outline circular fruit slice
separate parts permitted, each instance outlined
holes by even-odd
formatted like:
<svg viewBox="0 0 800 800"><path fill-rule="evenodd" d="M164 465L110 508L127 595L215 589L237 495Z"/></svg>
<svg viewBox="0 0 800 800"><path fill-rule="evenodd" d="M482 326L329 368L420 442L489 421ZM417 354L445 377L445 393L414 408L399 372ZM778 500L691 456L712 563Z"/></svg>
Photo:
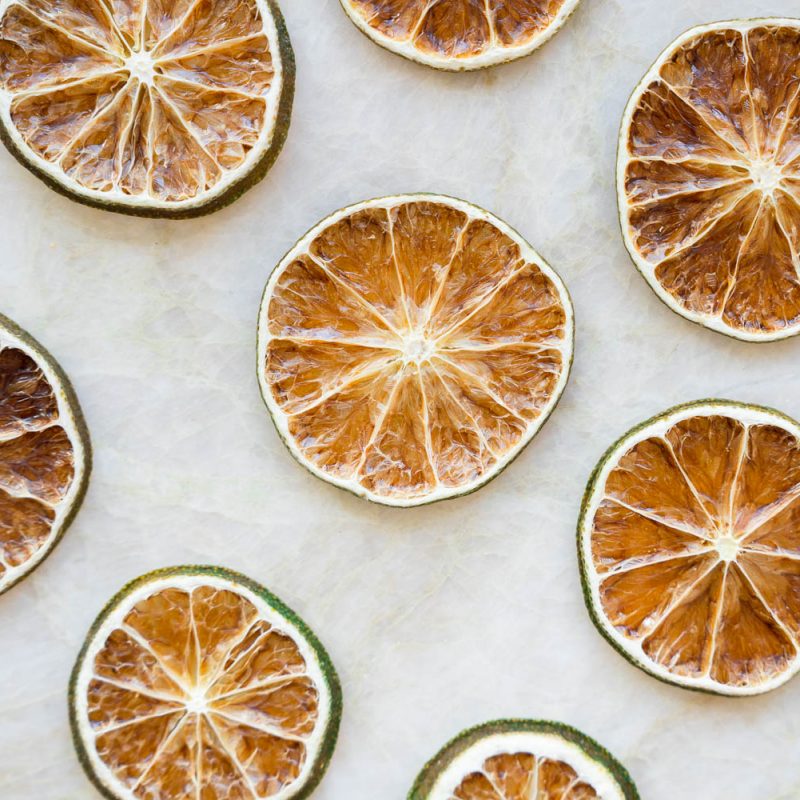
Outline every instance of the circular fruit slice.
<svg viewBox="0 0 800 800"><path fill-rule="evenodd" d="M494 216L462 201L433 195L410 195L373 200L339 211L316 226L287 255L269 279L262 302L258 334L259 381L264 398L278 430L296 459L319 477L373 501L396 506L418 505L474 491L501 471L531 439L551 413L566 384L572 359L573 315L567 291L557 275L522 238Z"/></svg>
<svg viewBox="0 0 800 800"><path fill-rule="evenodd" d="M60 540L81 504L88 480L91 463L91 453L88 435L77 400L67 379L47 351L9 320L0 314L0 593L6 591L39 565Z"/></svg>
<svg viewBox="0 0 800 800"><path fill-rule="evenodd" d="M800 425L773 410L723 401L704 401L672 409L634 429L607 452L590 481L579 524L579 546L585 593L591 614L600 631L626 658L654 676L674 684L729 695L759 694L783 684L800 668Z"/></svg>
<svg viewBox="0 0 800 800"><path fill-rule="evenodd" d="M407 58L435 68L454 71L478 69L510 61L528 55L550 39L565 22L577 5L579 0L341 0L344 9L360 30L382 47Z"/></svg>
<svg viewBox="0 0 800 800"><path fill-rule="evenodd" d="M766 341L800 333L800 95L795 77L800 65L800 20L764 19L717 24L693 29L681 37L662 54L631 98L623 119L618 160L618 193L623 234L632 259L660 298L674 311L709 328L744 340Z"/></svg>
<svg viewBox="0 0 800 800"><path fill-rule="evenodd" d="M280 151L289 126L295 66L287 33L275 0L57 0L14 0L3 5L0 27L0 136L19 161L60 193L90 205L141 216L188 217L206 213L227 204L264 176Z"/></svg>
<svg viewBox="0 0 800 800"><path fill-rule="evenodd" d="M74 668L70 688L70 713L75 745L88 777L105 796L113 800L202 798L206 800L281 800L307 797L321 780L334 749L341 712L341 692L335 671L321 644L303 622L261 586L240 575L217 567L187 567L169 568L148 574L127 585L105 608L92 627Z"/></svg>
<svg viewBox="0 0 800 800"><path fill-rule="evenodd" d="M524 720L501 720L488 723L464 732L442 749L423 769L409 795L409 800L638 800L639 795L627 771L616 759L589 737L561 723Z"/></svg>

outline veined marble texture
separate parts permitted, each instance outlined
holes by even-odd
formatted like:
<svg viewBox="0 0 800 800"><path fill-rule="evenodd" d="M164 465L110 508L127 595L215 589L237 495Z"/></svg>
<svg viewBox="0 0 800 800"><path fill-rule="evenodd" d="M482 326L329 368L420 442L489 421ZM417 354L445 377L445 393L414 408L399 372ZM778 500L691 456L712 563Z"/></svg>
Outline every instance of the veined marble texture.
<svg viewBox="0 0 800 800"><path fill-rule="evenodd" d="M709 697L662 685L629 665L595 632L583 605L577 567L575 528L584 485L603 450L633 425L679 402L713 396L770 405L800 418L800 340L760 345L740 343L690 324L661 305L625 253L617 222L614 174L618 126L628 96L662 49L687 27L727 17L800 14L796 0L586 0L555 39L530 58L480 74L443 75L382 51L358 32L334 0L284 0L284 11L296 52L298 91L288 144L270 175L241 200L212 217L186 222L136 220L80 207L52 192L1 151L0 310L38 337L71 376L92 434L96 462L85 505L59 547L33 576L1 598L0 796L5 800L82 800L96 796L73 755L65 697L69 672L89 625L109 597L129 579L158 566L189 562L218 563L245 572L278 594L316 630L340 670L346 702L339 746L315 800L403 798L423 762L460 729L488 719L510 715L563 720L601 741L629 767L645 800L794 800L800 796L800 678L768 696L742 700ZM561 404L537 439L503 475L472 496L425 508L399 510L374 506L318 481L295 463L277 436L259 396L255 372L255 325L261 291L273 266L305 231L335 208L373 196L429 190L463 197L494 212L520 231L565 279L576 305L577 347L573 376Z"/></svg>

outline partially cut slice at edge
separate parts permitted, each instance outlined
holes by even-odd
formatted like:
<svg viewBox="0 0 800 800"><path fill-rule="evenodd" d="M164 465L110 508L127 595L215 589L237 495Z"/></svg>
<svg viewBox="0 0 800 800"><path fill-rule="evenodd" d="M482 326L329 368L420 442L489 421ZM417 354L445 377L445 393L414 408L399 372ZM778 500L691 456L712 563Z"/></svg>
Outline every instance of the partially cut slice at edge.
<svg viewBox="0 0 800 800"><path fill-rule="evenodd" d="M111 600L92 626L75 666L70 686L70 716L76 750L89 778L104 795L115 800L185 800L188 796L214 800L287 800L308 797L322 778L335 746L341 714L341 690L334 667L319 641L301 620L265 589L242 575L217 567L188 566L158 570L133 581Z"/></svg>
<svg viewBox="0 0 800 800"><path fill-rule="evenodd" d="M607 451L589 482L581 514L578 533L582 577L587 606L600 632L631 662L662 681L688 688L732 696L759 694L779 687L800 670L800 425L774 410L714 399L673 408L633 429Z"/></svg>
<svg viewBox="0 0 800 800"><path fill-rule="evenodd" d="M226 205L263 177L278 155L288 131L294 87L294 61L288 35L275 0L197 0L193 2L104 2L100 0L62 0L56 9L42 0L11 0L0 13L0 135L14 157L58 192L83 203L133 215L182 218L204 214Z"/></svg>
<svg viewBox="0 0 800 800"><path fill-rule="evenodd" d="M747 341L770 341L800 334L800 97L796 77L800 64L800 19L754 19L716 23L689 30L664 51L635 91L626 110L620 133L617 182L621 225L625 243L637 268L666 305L686 318L718 332Z"/></svg>
<svg viewBox="0 0 800 800"><path fill-rule="evenodd" d="M528 55L549 40L562 26L578 4L578 0L422 0L341 0L343 8L358 28L379 45L411 60L439 69L453 71L474 70L510 61Z"/></svg>
<svg viewBox="0 0 800 800"><path fill-rule="evenodd" d="M549 417L566 385L572 360L574 331L572 305L563 282L527 242L496 217L463 201L435 195L407 195L367 201L340 211L318 224L287 255L271 276L263 296L258 328L258 376L262 394L278 430L295 458L319 477L373 501L396 506L417 505L469 493L493 478L522 450Z"/></svg>
<svg viewBox="0 0 800 800"><path fill-rule="evenodd" d="M499 720L465 731L443 748L422 770L408 796L409 800L638 800L639 794L627 770L598 743L576 730L560 723L528 720Z"/></svg>
<svg viewBox="0 0 800 800"><path fill-rule="evenodd" d="M87 486L91 465L91 451L89 437L77 399L67 378L49 353L37 342L8 319L0 315L0 593L4 592L28 575L46 558L64 534L80 506Z"/></svg>

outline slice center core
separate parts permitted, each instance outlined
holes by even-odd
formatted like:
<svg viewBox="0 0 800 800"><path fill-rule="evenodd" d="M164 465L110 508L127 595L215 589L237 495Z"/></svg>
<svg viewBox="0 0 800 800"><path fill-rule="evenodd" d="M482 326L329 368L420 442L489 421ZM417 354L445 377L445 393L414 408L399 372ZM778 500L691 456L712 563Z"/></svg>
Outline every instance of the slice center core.
<svg viewBox="0 0 800 800"><path fill-rule="evenodd" d="M721 559L727 562L735 561L739 553L740 545L736 538L732 534L727 534L716 540L716 547Z"/></svg>
<svg viewBox="0 0 800 800"><path fill-rule="evenodd" d="M433 343L422 337L413 336L406 339L404 343L404 356L407 361L420 363L430 358L433 354L435 349Z"/></svg>
<svg viewBox="0 0 800 800"><path fill-rule="evenodd" d="M187 700L185 704L187 711L193 713L204 713L207 709L206 699L203 692L198 692L191 695Z"/></svg>
<svg viewBox="0 0 800 800"><path fill-rule="evenodd" d="M780 187L783 177L783 173L779 166L771 162L757 161L750 166L750 176L756 187L765 194L771 194Z"/></svg>
<svg viewBox="0 0 800 800"><path fill-rule="evenodd" d="M146 52L133 52L126 61L126 68L130 73L134 77L145 84L152 85L155 74L155 69L154 62L150 54Z"/></svg>

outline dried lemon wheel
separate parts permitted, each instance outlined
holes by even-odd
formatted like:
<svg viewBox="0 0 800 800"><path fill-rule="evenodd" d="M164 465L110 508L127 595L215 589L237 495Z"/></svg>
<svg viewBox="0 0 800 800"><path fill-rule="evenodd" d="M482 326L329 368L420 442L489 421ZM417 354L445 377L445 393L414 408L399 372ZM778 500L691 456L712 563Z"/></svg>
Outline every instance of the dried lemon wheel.
<svg viewBox="0 0 800 800"><path fill-rule="evenodd" d="M57 544L80 506L88 481L91 463L89 438L77 400L67 379L47 351L9 320L0 314L0 593L4 592L35 569Z"/></svg>
<svg viewBox="0 0 800 800"><path fill-rule="evenodd" d="M800 425L773 410L723 401L705 401L672 409L634 429L608 451L598 466L588 488L579 525L579 546L585 593L592 617L605 637L633 663L658 678L677 685L728 695L758 694L776 688L800 670Z"/></svg>
<svg viewBox="0 0 800 800"><path fill-rule="evenodd" d="M404 57L435 68L454 71L478 69L517 59L533 52L557 32L578 4L578 0L341 0L342 6L359 29L381 46Z"/></svg>
<svg viewBox="0 0 800 800"><path fill-rule="evenodd" d="M3 3L0 19L0 136L19 161L56 190L80 202L116 211L143 216L187 217L209 212L229 203L264 176L279 152L289 127L295 67L287 33L275 0L25 0Z"/></svg>
<svg viewBox="0 0 800 800"><path fill-rule="evenodd" d="M105 608L91 629L73 671L70 692L71 725L79 757L91 781L111 800L184 800L198 798L205 800L283 800L307 797L321 780L335 746L341 711L341 693L336 673L322 646L304 623L264 588L241 575L217 567L179 567L152 572L127 585Z"/></svg>
<svg viewBox="0 0 800 800"><path fill-rule="evenodd" d="M572 359L573 315L567 291L557 275L518 234L492 215L463 201L432 195L409 195L372 200L341 210L317 225L291 250L271 276L263 298L258 330L258 374L262 393L277 428L297 460L321 478L374 501L395 506L418 505L474 491L500 472L545 423L565 387Z"/></svg>
<svg viewBox="0 0 800 800"><path fill-rule="evenodd" d="M618 162L618 191L623 234L632 259L660 298L674 311L709 328L744 340L767 341L800 333L800 98L796 77L800 64L800 20L763 19L721 23L693 29L681 37L661 55L632 97L623 119Z"/></svg>
<svg viewBox="0 0 800 800"><path fill-rule="evenodd" d="M441 750L423 769L409 795L408 800L639 800L639 795L627 771L614 757L589 737L561 723L524 720L499 720L465 731Z"/></svg>

